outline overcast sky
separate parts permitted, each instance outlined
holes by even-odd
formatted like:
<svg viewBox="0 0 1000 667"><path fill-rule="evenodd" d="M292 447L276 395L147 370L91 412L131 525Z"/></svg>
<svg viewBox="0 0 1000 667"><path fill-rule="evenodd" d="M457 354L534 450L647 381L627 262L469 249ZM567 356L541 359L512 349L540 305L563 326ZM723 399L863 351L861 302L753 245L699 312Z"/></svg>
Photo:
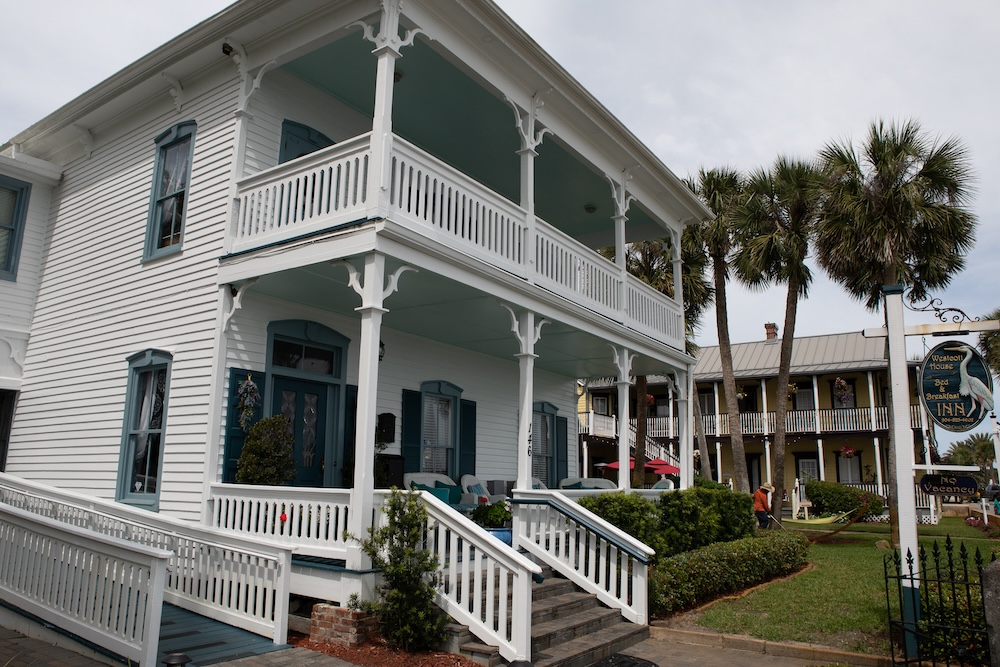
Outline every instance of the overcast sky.
<svg viewBox="0 0 1000 667"><path fill-rule="evenodd" d="M856 0L828 2L717 0L499 0L499 5L682 178L702 168L730 166L746 171L771 164L779 154L809 159L830 140L861 139L873 119L917 119L931 135L960 138L967 146L976 178L973 208L979 219L976 247L948 290L934 295L975 318L1000 306L995 275L1000 259L1000 188L1000 124L997 120L1000 5L993 0L964 0L959 4L927 0ZM4 62L4 93L0 97L0 143L151 50L229 4L218 0L87 0L0 0L5 16L0 62ZM881 317L849 299L818 270L809 298L800 305L796 336L858 330L881 325ZM763 339L765 322L783 323L784 293L780 290L752 294L730 289L730 331L735 342ZM701 345L717 344L713 312L707 313L698 338ZM932 322L928 315L907 313L908 324ZM924 347L920 340L909 340L911 354Z"/></svg>

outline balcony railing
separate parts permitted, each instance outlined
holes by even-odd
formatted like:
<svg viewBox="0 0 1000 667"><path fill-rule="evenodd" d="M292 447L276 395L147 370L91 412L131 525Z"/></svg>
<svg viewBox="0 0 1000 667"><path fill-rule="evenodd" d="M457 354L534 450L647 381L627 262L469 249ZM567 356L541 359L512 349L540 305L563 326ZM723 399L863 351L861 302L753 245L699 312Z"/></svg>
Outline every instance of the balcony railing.
<svg viewBox="0 0 1000 667"><path fill-rule="evenodd" d="M634 330L683 350L683 316L680 304L629 275L623 275L613 263L540 219L530 220L526 211L473 179L400 138L394 136L389 164L389 220L442 244L534 284ZM366 216L371 144L370 132L239 181L229 247L231 253L245 252L356 221Z"/></svg>
<svg viewBox="0 0 1000 667"><path fill-rule="evenodd" d="M876 428L872 428L871 407L789 411L786 415L786 433L867 432L888 429L888 407L878 406L874 411ZM776 413L749 412L740 414L743 435L768 435L774 433L776 424ZM580 433L612 437L617 433L615 417L580 413ZM677 418L652 417L648 419L647 436L654 438L671 438L677 435ZM706 436L726 436L730 434L728 413L701 415L702 422ZM912 428L920 428L920 405L910 405ZM820 427L817 431L817 418ZM634 429L635 419L631 421Z"/></svg>

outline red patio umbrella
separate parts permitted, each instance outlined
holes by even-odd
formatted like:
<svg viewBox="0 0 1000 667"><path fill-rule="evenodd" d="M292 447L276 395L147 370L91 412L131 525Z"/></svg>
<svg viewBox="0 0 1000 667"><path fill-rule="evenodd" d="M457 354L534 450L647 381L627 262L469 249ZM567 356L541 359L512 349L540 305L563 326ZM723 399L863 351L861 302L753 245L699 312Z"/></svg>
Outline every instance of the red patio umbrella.
<svg viewBox="0 0 1000 667"><path fill-rule="evenodd" d="M680 474L680 469L677 467L665 462L655 465L651 462L646 464L646 470L661 475L676 475Z"/></svg>
<svg viewBox="0 0 1000 667"><path fill-rule="evenodd" d="M618 470L620 466L618 461L614 461L614 462L607 464L606 467L608 469ZM630 457L629 461L630 469L633 469L635 464L634 457Z"/></svg>

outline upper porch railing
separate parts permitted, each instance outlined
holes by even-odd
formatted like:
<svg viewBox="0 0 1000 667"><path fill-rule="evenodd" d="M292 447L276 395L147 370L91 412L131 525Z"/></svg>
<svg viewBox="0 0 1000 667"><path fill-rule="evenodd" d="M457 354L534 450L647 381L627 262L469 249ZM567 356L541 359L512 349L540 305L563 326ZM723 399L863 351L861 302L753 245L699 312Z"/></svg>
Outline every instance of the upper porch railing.
<svg viewBox="0 0 1000 667"><path fill-rule="evenodd" d="M862 432L876 430L889 430L888 407L878 405L874 410L874 429L872 425L872 409L867 407L788 411L786 415L786 433L793 434L840 432ZM740 414L742 433L746 435L768 435L774 433L776 425L776 412L746 412ZM613 438L616 433L616 417L589 413L579 413L579 432ZM677 433L677 418L650 417L647 426L647 436L653 438L674 438ZM711 414L701 416L706 436L730 436L729 415L724 413L719 415ZM912 428L919 428L921 423L920 405L910 405L910 416ZM634 430L636 421L632 418L630 427Z"/></svg>
<svg viewBox="0 0 1000 667"><path fill-rule="evenodd" d="M679 304L633 277L621 273L610 261L540 219L530 220L526 211L463 173L400 138L394 136L389 164L389 219L439 243L545 289L639 332L683 350L683 313ZM371 143L369 133L264 171L239 182L228 250L236 254L358 221L366 215Z"/></svg>

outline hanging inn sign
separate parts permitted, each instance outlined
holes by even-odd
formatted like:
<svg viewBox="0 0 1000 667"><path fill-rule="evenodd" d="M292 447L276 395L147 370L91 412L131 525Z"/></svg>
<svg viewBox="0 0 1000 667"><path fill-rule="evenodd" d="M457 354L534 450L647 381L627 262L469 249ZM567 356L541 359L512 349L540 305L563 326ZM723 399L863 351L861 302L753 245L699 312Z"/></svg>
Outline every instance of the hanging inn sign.
<svg viewBox="0 0 1000 667"><path fill-rule="evenodd" d="M925 357L921 366L920 398L927 412L935 423L948 431L961 432L971 430L981 423L994 407L992 377L981 355L969 345L955 340L936 345Z"/></svg>

